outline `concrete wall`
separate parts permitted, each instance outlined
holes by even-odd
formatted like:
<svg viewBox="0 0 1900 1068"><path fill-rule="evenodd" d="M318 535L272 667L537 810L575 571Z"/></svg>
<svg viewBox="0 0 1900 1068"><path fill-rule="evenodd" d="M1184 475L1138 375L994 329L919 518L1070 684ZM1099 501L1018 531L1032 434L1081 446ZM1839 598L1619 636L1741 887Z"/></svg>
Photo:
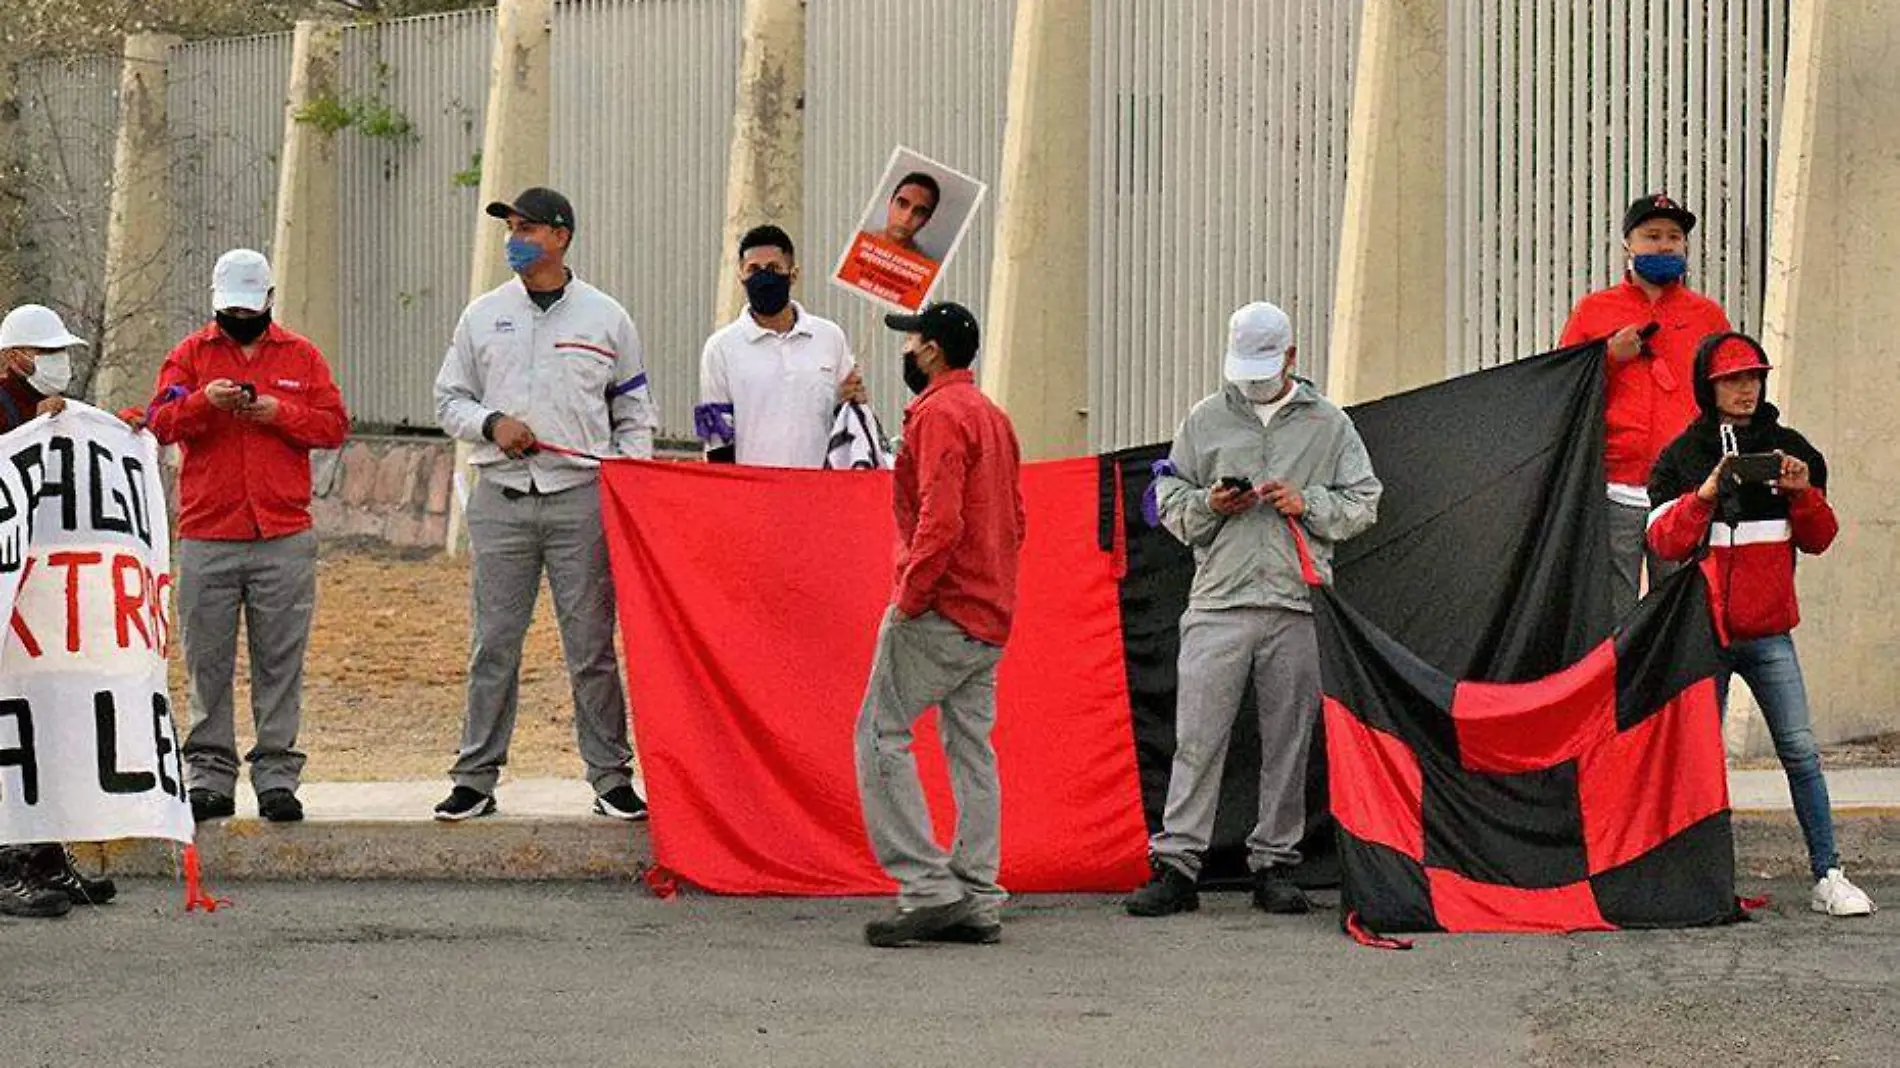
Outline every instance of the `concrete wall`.
<svg viewBox="0 0 1900 1068"><path fill-rule="evenodd" d="M1890 604L1900 577L1900 438L1894 431L1900 386L1892 371L1895 340L1900 332L1900 123L1900 5L1878 0L1797 0L1792 6L1790 53L1763 333L1766 349L1778 368L1769 386L1789 421L1829 456L1830 497L1842 521L1842 535L1827 556L1802 562L1799 577L1804 623L1797 633L1818 736L1829 741L1900 728L1900 628Z"/></svg>

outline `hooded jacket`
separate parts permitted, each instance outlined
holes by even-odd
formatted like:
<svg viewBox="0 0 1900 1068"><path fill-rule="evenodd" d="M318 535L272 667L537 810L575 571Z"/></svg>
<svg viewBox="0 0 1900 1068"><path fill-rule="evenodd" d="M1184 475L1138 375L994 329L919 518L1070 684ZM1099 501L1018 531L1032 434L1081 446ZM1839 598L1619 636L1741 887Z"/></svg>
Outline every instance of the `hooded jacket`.
<svg viewBox="0 0 1900 1068"><path fill-rule="evenodd" d="M1780 423L1778 409L1764 400L1749 423L1734 428L1741 453L1783 452L1808 464L1812 488L1789 493L1758 484L1722 483L1714 502L1701 501L1696 492L1723 457L1713 383L1706 378L1716 350L1723 342L1746 337L1730 332L1706 338L1696 353L1694 385L1700 416L1667 447L1652 470L1648 493L1655 506L1648 520L1648 546L1666 560L1683 561L1701 554L1700 565L1709 581L1717 629L1724 640L1746 640L1787 633L1800 622L1794 577L1796 551L1819 555L1831 545L1840 527L1825 494L1828 476L1825 458L1805 437Z"/></svg>

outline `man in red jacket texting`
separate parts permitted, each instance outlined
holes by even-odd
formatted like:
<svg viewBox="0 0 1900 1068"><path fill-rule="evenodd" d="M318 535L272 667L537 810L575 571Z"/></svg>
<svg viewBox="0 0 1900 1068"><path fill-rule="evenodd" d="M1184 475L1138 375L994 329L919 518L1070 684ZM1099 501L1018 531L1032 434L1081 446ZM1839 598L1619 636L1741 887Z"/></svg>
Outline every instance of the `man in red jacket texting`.
<svg viewBox="0 0 1900 1068"><path fill-rule="evenodd" d="M1724 706L1732 674L1740 673L1759 702L1789 783L1794 809L1805 838L1815 882L1811 909L1836 917L1871 914L1872 900L1845 877L1835 848L1828 792L1811 726L1808 701L1791 631L1799 622L1794 576L1796 551L1817 555L1828 548L1840 528L1826 497L1827 468L1824 456L1801 435L1780 423L1777 409L1763 399L1769 363L1757 342L1741 334L1725 332L1708 337L1697 350L1693 379L1701 416L1666 449L1653 468L1648 492L1658 506L1649 520L1648 544L1664 560L1687 561L1707 547L1700 563L1708 582L1727 669L1718 678L1719 699Z"/></svg>
<svg viewBox="0 0 1900 1068"><path fill-rule="evenodd" d="M864 933L871 946L888 947L921 940L992 943L1001 939L998 912L1007 895L996 882L1000 853L1000 800L995 754L989 738L996 717L996 672L1014 615L1018 556L1026 529L1019 485L1020 449L1010 421L976 386L970 367L977 354L980 331L972 314L956 303L937 303L912 316L886 316L887 325L905 333L903 378L916 397L907 410L895 472L894 501L899 538L894 601L883 622L855 734L856 768L866 826L876 859L899 885L899 907L890 917L869 922ZM912 751L914 722L935 705L958 809L954 851L938 846Z"/></svg>
<svg viewBox="0 0 1900 1068"><path fill-rule="evenodd" d="M1650 504L1644 491L1656 456L1697 416L1691 376L1695 347L1703 337L1731 329L1724 311L1714 302L1685 286L1687 238L1696 224L1696 216L1664 193L1637 198L1626 210L1622 230L1629 263L1623 283L1585 296L1573 309L1559 344L1564 347L1607 338L1606 425L1605 458L1610 505L1611 603L1619 619L1639 598L1644 557L1644 523ZM1659 562L1651 558L1651 582L1658 578Z"/></svg>
<svg viewBox="0 0 1900 1068"><path fill-rule="evenodd" d="M255 744L247 755L262 817L273 822L299 821L304 814L296 795L305 758L297 749L303 664L314 608L317 545L310 514L312 450L340 448L348 430L348 416L325 359L310 341L272 321L273 284L269 262L254 250L225 252L213 269L213 322L181 341L162 366L148 425L160 442L180 446L176 605L188 676L190 727L182 750L194 816L199 821L232 816L239 765L235 737L233 687L239 614L244 614L249 647Z"/></svg>

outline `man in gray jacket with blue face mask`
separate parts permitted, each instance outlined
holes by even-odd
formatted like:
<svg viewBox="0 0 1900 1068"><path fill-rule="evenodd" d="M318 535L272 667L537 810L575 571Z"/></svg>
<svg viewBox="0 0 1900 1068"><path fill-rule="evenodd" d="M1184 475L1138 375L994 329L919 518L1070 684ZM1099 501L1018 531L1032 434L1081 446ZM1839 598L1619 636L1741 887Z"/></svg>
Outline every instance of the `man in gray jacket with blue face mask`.
<svg viewBox="0 0 1900 1068"><path fill-rule="evenodd" d="M1154 518L1194 551L1197 569L1181 627L1176 712L1177 740L1162 828L1151 840L1154 878L1124 903L1131 916L1160 916L1198 909L1197 879L1214 824L1221 777L1233 725L1250 679L1255 685L1262 749L1257 823L1247 841L1255 906L1271 913L1304 913L1311 906L1285 871L1300 861L1297 849L1305 824L1304 793L1308 748L1321 703L1318 647L1309 594L1291 524L1299 525L1321 577L1329 582L1332 546L1373 526L1382 489L1362 441L1348 417L1306 381L1292 376L1295 352L1290 321L1278 306L1256 301L1233 313L1224 364L1225 388L1197 404L1183 423L1153 487Z"/></svg>

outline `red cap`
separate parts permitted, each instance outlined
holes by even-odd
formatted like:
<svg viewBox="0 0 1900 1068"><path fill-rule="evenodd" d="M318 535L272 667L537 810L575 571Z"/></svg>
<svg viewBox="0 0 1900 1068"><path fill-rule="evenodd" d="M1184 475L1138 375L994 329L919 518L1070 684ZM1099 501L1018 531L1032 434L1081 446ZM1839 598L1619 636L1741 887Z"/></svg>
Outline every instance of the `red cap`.
<svg viewBox="0 0 1900 1068"><path fill-rule="evenodd" d="M1759 347L1745 337L1731 336L1718 343L1709 358L1709 369L1706 377L1709 381L1741 374L1768 372L1772 367Z"/></svg>

